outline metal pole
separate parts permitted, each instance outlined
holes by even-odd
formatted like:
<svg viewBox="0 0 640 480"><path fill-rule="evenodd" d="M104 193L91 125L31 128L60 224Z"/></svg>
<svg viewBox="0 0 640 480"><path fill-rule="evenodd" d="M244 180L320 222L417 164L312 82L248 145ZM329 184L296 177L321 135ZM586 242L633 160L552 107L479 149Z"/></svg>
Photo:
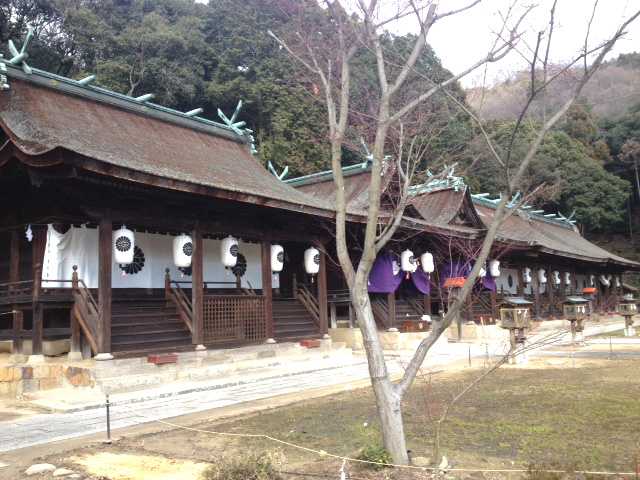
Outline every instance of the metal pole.
<svg viewBox="0 0 640 480"><path fill-rule="evenodd" d="M110 414L110 405L109 394L106 394L106 410L107 430L107 443L111 443L111 435Z"/></svg>
<svg viewBox="0 0 640 480"><path fill-rule="evenodd" d="M610 349L610 353L609 358L610 360L613 359L612 346L612 338L611 336L609 337L610 343L609 341Z"/></svg>
<svg viewBox="0 0 640 480"><path fill-rule="evenodd" d="M471 366L471 345L469 345L468 352L468 362L470 368Z"/></svg>

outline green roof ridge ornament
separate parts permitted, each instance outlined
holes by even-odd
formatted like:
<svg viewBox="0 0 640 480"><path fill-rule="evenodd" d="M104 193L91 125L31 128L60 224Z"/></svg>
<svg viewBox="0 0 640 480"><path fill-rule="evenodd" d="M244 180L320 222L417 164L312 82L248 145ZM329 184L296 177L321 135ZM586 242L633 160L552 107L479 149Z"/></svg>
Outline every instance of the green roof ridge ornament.
<svg viewBox="0 0 640 480"><path fill-rule="evenodd" d="M278 174L273 165L271 161L268 161L268 165L267 165L269 170L278 180L283 181L285 179L289 172L289 168L287 165L280 174Z"/></svg>
<svg viewBox="0 0 640 480"><path fill-rule="evenodd" d="M243 101L239 100L234 112L230 118L225 115L219 107L217 110L218 115L225 125L238 135L243 136L247 136L250 142L251 153L255 155L258 153L255 145L255 139L253 135L253 130L246 128L241 128L246 125L246 121L235 122L240 112L243 105Z"/></svg>
<svg viewBox="0 0 640 480"><path fill-rule="evenodd" d="M77 81L78 83L79 84L83 86L88 86L88 85L96 80L96 76L94 75L90 75L88 76L83 78Z"/></svg>
<svg viewBox="0 0 640 480"><path fill-rule="evenodd" d="M32 74L32 70L30 66L26 63L26 59L30 57L27 51L32 40L34 35L33 27L29 27L27 34L24 40L20 52L16 47L13 41L9 39L8 43L9 51L13 58L9 59L9 64L16 65L21 65L24 73L28 75Z"/></svg>
<svg viewBox="0 0 640 480"><path fill-rule="evenodd" d="M184 115L190 117L194 117L204 112L203 108L195 108L195 109L185 112Z"/></svg>
<svg viewBox="0 0 640 480"><path fill-rule="evenodd" d="M151 100L155 97L155 94L151 93L147 93L137 97L134 97L134 100L139 103L143 103L147 102Z"/></svg>

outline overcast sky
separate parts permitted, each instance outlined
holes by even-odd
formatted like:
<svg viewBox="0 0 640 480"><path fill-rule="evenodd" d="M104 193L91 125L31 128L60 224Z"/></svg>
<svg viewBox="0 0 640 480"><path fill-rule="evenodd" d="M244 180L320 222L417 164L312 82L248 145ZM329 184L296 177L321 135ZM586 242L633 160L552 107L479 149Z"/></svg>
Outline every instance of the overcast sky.
<svg viewBox="0 0 640 480"><path fill-rule="evenodd" d="M457 73L487 54L495 38L495 33L502 23L499 12L506 13L513 0L483 0L480 4L463 13L443 19L435 25L430 34L429 41L447 69ZM558 0L551 58L556 63L567 62L578 54L582 47L587 26L593 7L593 0ZM590 47L595 46L612 35L624 19L640 7L640 0L600 0L590 34ZM527 5L537 5L523 25L526 35L526 44L534 46L536 33L547 28L550 10L553 0L522 0L517 7L518 17ZM512 52L499 63L488 68L487 75L488 82L492 83L505 77L511 72L526 68L526 63L518 53ZM640 51L640 18L628 30L628 35L619 41L612 56L627 52ZM438 9L441 13L469 4L471 0L440 0ZM415 31L415 21L408 18L393 25L391 29L397 33ZM479 71L462 81L465 87L481 84L483 72ZM520 48L527 51L525 44L521 43ZM388 8L396 3L386 2Z"/></svg>

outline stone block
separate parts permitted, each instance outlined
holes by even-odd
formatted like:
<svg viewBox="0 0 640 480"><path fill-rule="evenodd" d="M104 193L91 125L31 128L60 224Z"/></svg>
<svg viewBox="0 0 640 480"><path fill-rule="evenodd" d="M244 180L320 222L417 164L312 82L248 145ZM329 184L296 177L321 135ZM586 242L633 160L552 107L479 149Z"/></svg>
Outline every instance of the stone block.
<svg viewBox="0 0 640 480"><path fill-rule="evenodd" d="M56 467L51 464L33 464L23 473L28 476L37 475L41 475L46 473L55 471Z"/></svg>
<svg viewBox="0 0 640 480"><path fill-rule="evenodd" d="M64 372L64 376L68 382L72 385L76 387L86 387L93 386L93 382L94 383L89 370L84 368L76 367L67 367Z"/></svg>
<svg viewBox="0 0 640 480"><path fill-rule="evenodd" d="M33 367L33 378L35 379L39 379L48 378L50 375L50 369L48 365L38 365Z"/></svg>
<svg viewBox="0 0 640 480"><path fill-rule="evenodd" d="M37 379L31 379L27 380L23 380L22 384L23 386L23 392L26 393L31 393L35 392L39 390L39 385L40 381Z"/></svg>
<svg viewBox="0 0 640 480"><path fill-rule="evenodd" d="M272 350L268 350L270 351L264 351L258 352L258 358L262 359L263 358L268 358L275 357L276 355L276 351Z"/></svg>
<svg viewBox="0 0 640 480"><path fill-rule="evenodd" d="M11 382L2 382L0 385L0 398L12 398L16 396L17 390L17 383Z"/></svg>
<svg viewBox="0 0 640 480"><path fill-rule="evenodd" d="M22 367L22 379L28 380L29 379L33 379L33 367Z"/></svg>
<svg viewBox="0 0 640 480"><path fill-rule="evenodd" d="M14 372L15 368L11 366L7 366L3 367L0 367L0 382L12 382L14 379Z"/></svg>
<svg viewBox="0 0 640 480"><path fill-rule="evenodd" d="M39 386L40 390L49 390L60 387L61 385L61 379L59 378L45 378L40 380L40 382Z"/></svg>
<svg viewBox="0 0 640 480"><path fill-rule="evenodd" d="M61 378L63 373L63 366L61 365L51 365L49 368L49 378Z"/></svg>

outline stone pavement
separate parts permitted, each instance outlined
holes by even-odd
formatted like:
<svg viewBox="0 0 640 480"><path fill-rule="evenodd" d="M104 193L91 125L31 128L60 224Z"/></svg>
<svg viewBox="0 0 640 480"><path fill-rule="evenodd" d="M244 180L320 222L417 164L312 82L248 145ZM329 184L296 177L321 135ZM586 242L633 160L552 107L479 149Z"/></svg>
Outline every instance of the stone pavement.
<svg viewBox="0 0 640 480"><path fill-rule="evenodd" d="M153 394L143 391L113 396L113 404L111 408L111 428L115 429L147 423L154 418L165 419L292 393L303 393L317 388L345 385L368 378L368 368L364 356L354 356L352 360L342 365L313 363L304 370L295 371L282 375L247 376L227 377L223 383L208 384L200 388L191 388L164 394ZM22 448L99 433L106 431L106 413L104 407L93 402L84 408L77 408L73 411L57 413L41 414L0 422L0 452L7 452ZM424 367L432 369L468 359L474 362L488 354L488 349L483 344L449 344L446 352L436 352L428 357ZM392 374L400 373L411 352L399 352L388 358L388 365ZM589 327L585 334L594 335L606 331L620 329L619 325L607 325ZM491 356L504 347L492 346ZM567 334L565 342L571 338Z"/></svg>

